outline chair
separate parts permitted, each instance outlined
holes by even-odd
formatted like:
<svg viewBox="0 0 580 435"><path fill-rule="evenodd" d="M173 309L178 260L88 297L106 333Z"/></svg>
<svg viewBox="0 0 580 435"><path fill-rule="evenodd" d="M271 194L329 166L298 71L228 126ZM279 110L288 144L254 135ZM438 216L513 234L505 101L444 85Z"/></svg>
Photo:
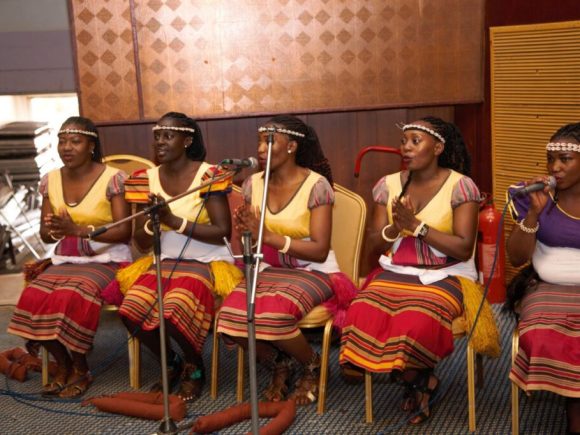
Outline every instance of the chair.
<svg viewBox="0 0 580 435"><path fill-rule="evenodd" d="M518 385L514 382L510 380L511 386L511 396L512 418L512 434L516 435L519 434L519 390ZM511 361L513 365L517 355L519 348L519 331L517 325L512 336L512 340Z"/></svg>
<svg viewBox="0 0 580 435"><path fill-rule="evenodd" d="M147 169L155 167L155 164L149 160L135 155L125 154L117 154L103 157L103 163L113 167L124 171L129 175L134 172L141 169ZM140 389L140 343L138 338L132 336L128 333L129 376L130 380L130 386L135 389ZM42 372L42 384L47 385L49 381L48 367L49 355L45 348L41 346ZM102 305L102 311L118 311L118 307L114 305ZM132 207L132 212L134 212L135 207Z"/></svg>
<svg viewBox="0 0 580 435"><path fill-rule="evenodd" d="M331 245L336 255L340 270L350 277L357 284L359 276L359 264L366 219L366 204L360 196L339 185L335 184L335 202L333 210L333 227L331 237ZM302 329L324 327L321 357L321 368L317 414L324 414L326 393L327 378L333 317L324 307L318 306L304 317L297 325ZM214 332L213 345L210 395L213 399L217 398L218 382L217 376L218 370L219 341L217 336ZM244 350L238 346L237 392L236 396L239 403L243 400L244 356ZM215 316L214 331L217 324L219 314Z"/></svg>
<svg viewBox="0 0 580 435"><path fill-rule="evenodd" d="M476 354L469 341L466 345L467 373L468 397L468 412L469 416L468 421L470 432L475 432L476 428L475 399ZM372 373L365 370L365 379L366 423L373 423L372 383ZM465 317L460 317L452 321L452 332L455 339L462 338L469 333ZM478 386L482 385L483 380L481 355L477 354L477 370Z"/></svg>

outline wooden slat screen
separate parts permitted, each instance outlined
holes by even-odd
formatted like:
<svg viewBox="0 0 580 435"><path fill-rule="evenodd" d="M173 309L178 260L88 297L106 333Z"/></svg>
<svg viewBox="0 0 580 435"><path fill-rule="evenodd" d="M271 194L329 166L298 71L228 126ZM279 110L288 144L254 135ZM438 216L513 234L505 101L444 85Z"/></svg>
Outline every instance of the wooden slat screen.
<svg viewBox="0 0 580 435"><path fill-rule="evenodd" d="M580 21L532 25L496 27L490 28L491 50L492 145L493 191L497 209L504 210L506 188L513 183L546 173L546 155L545 146L554 132L562 125L580 120ZM506 238L512 227L511 218L506 217ZM517 271L507 266L507 280Z"/></svg>

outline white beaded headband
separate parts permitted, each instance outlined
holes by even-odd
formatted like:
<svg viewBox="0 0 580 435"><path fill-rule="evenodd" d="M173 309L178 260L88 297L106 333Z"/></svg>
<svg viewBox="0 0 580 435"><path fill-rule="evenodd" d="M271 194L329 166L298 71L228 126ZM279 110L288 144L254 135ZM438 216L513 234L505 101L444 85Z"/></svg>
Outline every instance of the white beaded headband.
<svg viewBox="0 0 580 435"><path fill-rule="evenodd" d="M187 132L194 133L195 129L194 128L184 127L167 126L155 125L152 129L153 131L162 130L170 130L183 132Z"/></svg>
<svg viewBox="0 0 580 435"><path fill-rule="evenodd" d="M278 127L259 127L257 131L261 133L266 132L270 133L275 132L289 135L297 137L304 138L305 134L295 131L282 128Z"/></svg>
<svg viewBox="0 0 580 435"><path fill-rule="evenodd" d="M59 130L58 135L63 134L80 134L90 136L97 138L98 138L98 134L94 132L90 131L83 130L77 129L63 129Z"/></svg>
<svg viewBox="0 0 580 435"><path fill-rule="evenodd" d="M565 151L580 152L580 144L571 143L555 142L551 142L547 144L546 149L548 151Z"/></svg>
<svg viewBox="0 0 580 435"><path fill-rule="evenodd" d="M403 125L402 130L405 131L412 129L421 130L426 132L430 134L439 140L440 142L445 143L445 140L442 135L432 129L422 125L418 124L405 124L407 125Z"/></svg>

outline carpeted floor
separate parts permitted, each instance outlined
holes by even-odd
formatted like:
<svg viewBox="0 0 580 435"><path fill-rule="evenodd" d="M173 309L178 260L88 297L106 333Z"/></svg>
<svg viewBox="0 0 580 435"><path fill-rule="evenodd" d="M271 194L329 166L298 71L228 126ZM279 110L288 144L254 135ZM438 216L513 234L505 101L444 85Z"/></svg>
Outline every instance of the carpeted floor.
<svg viewBox="0 0 580 435"><path fill-rule="evenodd" d="M343 382L339 375L337 366L338 348L335 343L332 348L326 414L318 417L314 405L300 409L288 433L297 434L376 434L388 432L410 434L459 434L468 433L465 348L465 338L457 342L455 352L437 368L437 374L442 382L443 399L434 407L432 419L418 427L410 427L403 422L404 414L398 409L401 393L400 388L379 378L373 383L375 423L365 424L364 384L352 386ZM100 413L91 407L81 407L79 402L33 401L7 395L11 393L37 393L40 389L40 377L35 372L26 383L8 381L0 374L0 411L0 434L151 434L158 430L160 423ZM515 323L508 316L499 314L496 308L499 327L502 332L502 357L496 360L484 359L484 386L476 391L477 409L477 432L483 434L508 434L511 429L510 387L508 377L511 334ZM90 364L95 374L95 381L87 396L94 396L129 390L125 331L115 313L103 313L93 352L90 355ZM550 393L539 393L530 398L521 395L520 418L521 434L563 434L565 430L565 412L563 399ZM209 381L200 400L188 406L188 418L181 424L193 422L197 416L214 412L235 404L235 391L236 355L221 346L220 393L217 400L209 399ZM5 332L13 307L0 307L0 349L23 345L22 340ZM142 353L142 383L145 390L159 377L159 367L145 349ZM241 434L251 429L249 421L219 432L223 434ZM206 345L204 357L208 377L210 368L211 336ZM263 389L268 380L266 374L258 368L259 392Z"/></svg>

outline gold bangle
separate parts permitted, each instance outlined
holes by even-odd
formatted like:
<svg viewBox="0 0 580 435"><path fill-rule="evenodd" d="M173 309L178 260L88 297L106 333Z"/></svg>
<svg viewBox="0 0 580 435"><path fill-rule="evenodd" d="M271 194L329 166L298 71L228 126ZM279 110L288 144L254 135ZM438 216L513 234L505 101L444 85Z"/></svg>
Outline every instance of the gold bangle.
<svg viewBox="0 0 580 435"><path fill-rule="evenodd" d="M53 231L49 231L49 233L48 233L50 238L56 242L57 242L65 238L65 236L59 237L61 238L56 238L53 233Z"/></svg>
<svg viewBox="0 0 580 435"><path fill-rule="evenodd" d="M95 231L95 226L91 225L87 225L87 227L89 230L89 231L86 237L87 239L92 240L91 235L91 233Z"/></svg>
<svg viewBox="0 0 580 435"><path fill-rule="evenodd" d="M153 236L154 234L154 232L148 228L148 224L151 223L151 219L148 219L145 223L143 228L146 234Z"/></svg>
<svg viewBox="0 0 580 435"><path fill-rule="evenodd" d="M391 224L384 226L381 233L382 237L386 242L391 243L395 242L397 240L401 237L399 232L395 238L389 238L386 234L386 230L392 227L392 224Z"/></svg>
<svg viewBox="0 0 580 435"><path fill-rule="evenodd" d="M531 227L527 227L523 222L524 222L523 218L522 220L517 223L517 224L522 231L528 234L534 234L538 231L540 226L539 221L536 223L535 227L529 228Z"/></svg>
<svg viewBox="0 0 580 435"><path fill-rule="evenodd" d="M284 246L280 249L279 250L280 253L286 254L290 248L292 240L289 236L286 235L284 236L285 240Z"/></svg>
<svg viewBox="0 0 580 435"><path fill-rule="evenodd" d="M178 233L183 234L187 226L188 220L184 218L182 218L182 222L179 228L175 230Z"/></svg>

